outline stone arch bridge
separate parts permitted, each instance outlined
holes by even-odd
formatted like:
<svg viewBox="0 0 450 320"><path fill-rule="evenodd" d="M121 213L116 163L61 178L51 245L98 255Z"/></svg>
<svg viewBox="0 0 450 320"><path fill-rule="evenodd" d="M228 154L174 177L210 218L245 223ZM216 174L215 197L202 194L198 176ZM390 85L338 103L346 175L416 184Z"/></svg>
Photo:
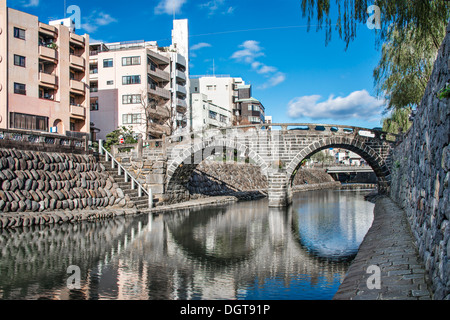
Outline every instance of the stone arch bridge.
<svg viewBox="0 0 450 320"><path fill-rule="evenodd" d="M167 166L165 182L165 195L173 201L181 201L189 199L189 193L186 186L192 173L201 162L211 156L227 153L231 159L224 161L252 161L261 168L261 172L267 177L269 206L274 207L282 207L290 204L292 200L292 186L295 175L301 167L303 160L320 151L329 148L343 148L354 152L362 157L372 168L378 178L379 192L384 193L389 192L392 164L390 159L391 151L399 139L397 136L376 130L354 127L335 125L305 124L264 124L215 129L181 135L176 135L166 138L165 150L167 157Z"/></svg>

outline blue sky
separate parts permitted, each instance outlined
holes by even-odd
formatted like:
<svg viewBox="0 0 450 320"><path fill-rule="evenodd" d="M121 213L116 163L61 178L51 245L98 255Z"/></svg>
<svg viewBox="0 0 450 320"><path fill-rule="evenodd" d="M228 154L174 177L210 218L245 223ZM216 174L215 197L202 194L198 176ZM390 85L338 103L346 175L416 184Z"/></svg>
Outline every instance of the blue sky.
<svg viewBox="0 0 450 320"><path fill-rule="evenodd" d="M162 46L170 45L173 14L178 19L189 19L191 55L191 75L213 74L213 60L216 73L240 77L253 86L253 96L264 104L267 115L272 115L274 122L289 122L341 124L368 127L380 127L384 101L375 97L374 84L372 73L381 55L375 44L375 32L362 23L359 27L357 39L345 50L345 43L334 32L331 42L325 47L325 34L314 27L307 33L307 19L302 17L300 0L267 1L263 0L148 0L108 1L66 0L66 6L77 5L81 8L82 28L78 33L89 33L92 39L108 42L138 40L157 41ZM8 0L8 6L37 16L43 22L64 17L64 0Z"/></svg>

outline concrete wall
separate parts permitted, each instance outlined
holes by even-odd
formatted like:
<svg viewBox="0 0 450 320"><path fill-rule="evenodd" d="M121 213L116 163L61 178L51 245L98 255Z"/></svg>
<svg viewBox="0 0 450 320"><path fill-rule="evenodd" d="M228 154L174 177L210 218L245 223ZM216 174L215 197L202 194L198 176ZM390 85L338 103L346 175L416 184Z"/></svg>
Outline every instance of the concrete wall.
<svg viewBox="0 0 450 320"><path fill-rule="evenodd" d="M419 249L419 254L425 262L427 270L432 281L435 299L450 299L450 265L448 259L450 255L450 205L449 201L450 195L448 186L450 162L450 149L449 145L450 135L450 98L439 100L436 95L438 91L444 87L450 78L450 24L447 28L447 35L440 49L432 75L412 127L407 134L405 140L394 150L391 189L391 196L406 212Z"/></svg>

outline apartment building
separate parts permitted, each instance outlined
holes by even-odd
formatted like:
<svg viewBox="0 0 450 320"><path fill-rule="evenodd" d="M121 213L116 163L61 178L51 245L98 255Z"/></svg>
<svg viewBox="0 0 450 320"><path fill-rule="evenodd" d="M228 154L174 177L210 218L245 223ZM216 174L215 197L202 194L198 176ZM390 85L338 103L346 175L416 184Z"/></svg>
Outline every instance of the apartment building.
<svg viewBox="0 0 450 320"><path fill-rule="evenodd" d="M122 126L131 126L134 132L141 134L149 139L157 139L165 135L176 134L183 130L188 130L190 125L189 120L190 116L189 107L190 103L188 95L189 90L188 75L188 51L183 49L188 45L183 45L179 39L174 37L172 45L168 47L159 47L157 42L149 42L141 41L110 43L93 43L90 47L90 100L91 120L94 126L101 131L97 134L97 139L105 139L107 134ZM180 33L179 28L187 33L187 20L175 20L174 25L173 35Z"/></svg>
<svg viewBox="0 0 450 320"><path fill-rule="evenodd" d="M205 130L215 128L224 127L228 127L232 125L232 112L227 109L212 103L205 94L196 93L191 95L192 107L192 127L194 131Z"/></svg>
<svg viewBox="0 0 450 320"><path fill-rule="evenodd" d="M232 116L231 121L231 125L265 123L265 109L261 102L252 97L251 85L245 83L244 79L221 74L220 76L198 76L191 78L191 93L193 97L196 94L203 94L207 96L207 100L211 103L229 111ZM201 106L192 104L193 114L200 114L202 113L194 108ZM208 117L202 120L208 121Z"/></svg>
<svg viewBox="0 0 450 320"><path fill-rule="evenodd" d="M89 58L89 35L76 35L69 19L47 24L39 21L38 17L7 7L5 0L0 3L0 129L15 129L48 132L74 136L82 136L90 133L89 92L87 85L89 81L89 74L87 62Z"/></svg>

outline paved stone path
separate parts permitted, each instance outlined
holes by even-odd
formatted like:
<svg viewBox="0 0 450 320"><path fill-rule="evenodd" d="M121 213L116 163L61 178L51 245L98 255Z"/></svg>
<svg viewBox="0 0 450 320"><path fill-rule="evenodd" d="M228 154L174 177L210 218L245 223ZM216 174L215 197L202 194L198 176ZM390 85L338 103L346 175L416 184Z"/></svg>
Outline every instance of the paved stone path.
<svg viewBox="0 0 450 320"><path fill-rule="evenodd" d="M351 265L344 280L333 300L431 300L432 296L429 289L425 267L418 254L405 213L389 197L381 197L376 202L373 225L366 236L355 259ZM381 269L380 289L369 289L367 283L373 284L374 272L367 272L370 265L376 265Z"/></svg>

